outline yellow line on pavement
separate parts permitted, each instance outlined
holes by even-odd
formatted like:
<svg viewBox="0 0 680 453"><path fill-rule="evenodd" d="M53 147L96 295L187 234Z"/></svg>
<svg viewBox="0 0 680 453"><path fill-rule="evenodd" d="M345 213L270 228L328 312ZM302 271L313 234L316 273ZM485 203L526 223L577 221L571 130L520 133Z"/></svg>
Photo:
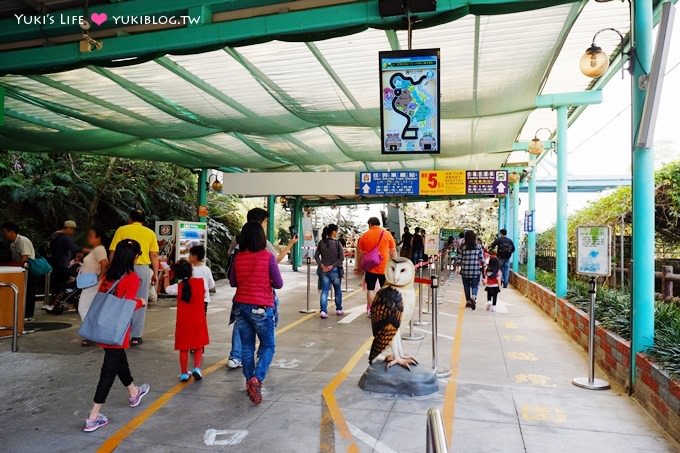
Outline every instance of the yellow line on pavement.
<svg viewBox="0 0 680 453"><path fill-rule="evenodd" d="M371 337L365 341L349 360L340 371L328 384L322 391L322 395L325 401L332 420L325 419L321 422L330 423L334 422L341 437L351 442L348 448L349 453L360 452L351 433L348 425L339 406L335 397L335 391L344 381L364 355L366 351L371 345L373 338ZM324 438L320 440L324 443Z"/></svg>
<svg viewBox="0 0 680 453"><path fill-rule="evenodd" d="M117 431L102 444L97 451L97 453L108 453L112 452L128 437L174 397L190 384L184 383L179 383L168 390L136 416ZM278 336L298 326L308 320L316 316L316 312L306 315L291 323L278 329L274 335ZM228 359L223 359L203 370L203 376L206 377L214 373L226 365Z"/></svg>
<svg viewBox="0 0 680 453"><path fill-rule="evenodd" d="M458 314L454 336L454 341L450 368L452 373L447 384L445 393L443 409L443 419L446 438L450 448L453 441L453 431L455 412L456 397L457 391L457 381L459 369L459 362L461 350L463 321L465 312L465 303L464 299L459 302Z"/></svg>

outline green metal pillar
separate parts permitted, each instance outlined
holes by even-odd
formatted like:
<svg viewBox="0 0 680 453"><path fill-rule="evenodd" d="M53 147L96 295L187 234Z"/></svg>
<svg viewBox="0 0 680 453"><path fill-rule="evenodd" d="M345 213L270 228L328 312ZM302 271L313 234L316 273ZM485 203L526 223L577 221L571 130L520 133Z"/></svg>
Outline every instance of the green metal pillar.
<svg viewBox="0 0 680 453"><path fill-rule="evenodd" d="M512 225L512 240L517 250L512 257L512 269L516 274L519 270L519 199L520 201L519 195L520 191L519 182L511 183L512 195L512 215L511 219Z"/></svg>
<svg viewBox="0 0 680 453"><path fill-rule="evenodd" d="M509 193L504 197L503 202L503 223L502 228L509 230L509 226L510 226L508 221L510 212L510 195Z"/></svg>
<svg viewBox="0 0 680 453"><path fill-rule="evenodd" d="M528 186L529 211L533 214L533 224L532 231L527 232L527 277L529 281L536 281L536 234L535 230L536 216L535 207L536 199L536 167L535 165L537 156L532 154L530 156L530 165L531 171Z"/></svg>
<svg viewBox="0 0 680 453"><path fill-rule="evenodd" d="M497 213L497 234L503 227L504 229L504 222L503 218L504 212L504 200L502 199L497 199L498 204Z"/></svg>
<svg viewBox="0 0 680 453"><path fill-rule="evenodd" d="M198 213L200 222L205 222L207 219L207 217L202 215L200 207L207 207L208 185L208 174L209 170L205 169L201 169L198 180L198 204L199 208Z"/></svg>
<svg viewBox="0 0 680 453"><path fill-rule="evenodd" d="M295 201L294 210L294 220L293 218L295 232L298 234L299 239L293 248L294 252L293 268L296 272L302 265L302 251L303 233L302 229L303 221L303 208L302 201L301 197L296 197Z"/></svg>
<svg viewBox="0 0 680 453"><path fill-rule="evenodd" d="M276 196L270 195L267 202L268 219L267 228L267 237L269 241L273 243L275 239L275 220Z"/></svg>
<svg viewBox="0 0 680 453"><path fill-rule="evenodd" d="M654 151L650 148L634 148L632 158L632 274L632 357L654 344L654 285L655 223ZM632 38L635 55L633 64L634 70L632 78L632 143L634 147L641 121L646 93L640 86L640 80L650 71L653 54L653 0L637 0L632 3L633 13ZM635 378L635 360L631 363L633 382Z"/></svg>
<svg viewBox="0 0 680 453"><path fill-rule="evenodd" d="M557 116L557 145L556 149L557 155L557 169L556 186L557 206L556 229L556 295L559 297L565 297L567 293L568 277L568 214L567 209L568 187L567 162L568 157L567 148L568 120L568 106L564 105L556 106Z"/></svg>
<svg viewBox="0 0 680 453"><path fill-rule="evenodd" d="M0 125L4 125L4 108L5 90L1 85L0 87Z"/></svg>

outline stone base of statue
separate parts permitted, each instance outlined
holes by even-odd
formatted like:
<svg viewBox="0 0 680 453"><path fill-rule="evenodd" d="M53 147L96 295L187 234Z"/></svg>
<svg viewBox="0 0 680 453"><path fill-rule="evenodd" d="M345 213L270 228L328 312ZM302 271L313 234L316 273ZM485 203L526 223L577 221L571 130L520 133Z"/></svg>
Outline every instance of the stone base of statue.
<svg viewBox="0 0 680 453"><path fill-rule="evenodd" d="M422 365L416 366L412 366L410 371L398 365L396 365L386 370L386 362L379 360L370 365L361 377L358 384L361 389L371 392L389 394L398 394L414 396L422 396L432 394L438 392L439 386L436 374L431 367Z"/></svg>

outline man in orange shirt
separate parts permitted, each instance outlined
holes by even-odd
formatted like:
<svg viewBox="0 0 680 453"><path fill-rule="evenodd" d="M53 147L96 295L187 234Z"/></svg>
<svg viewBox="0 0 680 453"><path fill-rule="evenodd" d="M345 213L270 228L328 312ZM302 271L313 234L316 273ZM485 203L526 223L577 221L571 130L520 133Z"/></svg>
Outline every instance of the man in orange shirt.
<svg viewBox="0 0 680 453"><path fill-rule="evenodd" d="M380 286L383 287L385 283L385 271L390 257L395 258L397 257L396 245L393 236L387 231L380 226L380 220L375 217L371 217L368 221L369 229L359 240L357 244L357 253L355 273L359 274L365 270L365 279L367 290L367 296L368 312L370 316L370 308L375 297L376 282L380 282ZM363 257L372 251L377 248L380 255L380 263L370 269L363 269Z"/></svg>

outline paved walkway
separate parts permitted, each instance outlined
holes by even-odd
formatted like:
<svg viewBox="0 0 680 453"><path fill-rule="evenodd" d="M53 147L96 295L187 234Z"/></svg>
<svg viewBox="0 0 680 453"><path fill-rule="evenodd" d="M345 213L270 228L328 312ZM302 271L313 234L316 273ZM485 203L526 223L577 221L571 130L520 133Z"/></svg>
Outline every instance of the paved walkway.
<svg viewBox="0 0 680 453"><path fill-rule="evenodd" d="M202 451L251 452L421 452L425 451L425 413L430 406L442 408L453 452L570 452L588 450L600 452L676 452L680 450L621 389L596 393L572 387L571 379L586 372L585 355L556 325L513 290L503 290L498 313L465 311L460 305L461 289L458 278L444 279L441 291L439 346L439 366L453 369L454 377L440 380L439 394L417 398L367 394L355 385L366 365L371 325L363 313L366 301L356 281L351 280L345 303L348 316L321 321L317 316L297 313L305 306L306 274L285 272L286 285L282 295L282 313L275 362L265 383L265 402L256 408L246 399L241 372L224 370L231 328L226 327L233 289L220 287L208 314L212 344L206 350L206 378L199 383L177 385L177 356L173 349L174 302L166 298L150 309L144 345L129 352L132 371L138 382L150 382L153 393L134 411L125 405L125 392L117 383L103 412L112 420L109 426L89 435L79 431L90 405L102 357L101 350L79 347L77 315L40 316L37 322L65 322L73 325L66 329L32 334L20 339L20 353L11 354L7 340L0 341L0 441L4 452L73 452L77 451L170 452ZM423 367L431 366L431 326L423 326L424 341L406 343L406 350L417 355Z"/></svg>

